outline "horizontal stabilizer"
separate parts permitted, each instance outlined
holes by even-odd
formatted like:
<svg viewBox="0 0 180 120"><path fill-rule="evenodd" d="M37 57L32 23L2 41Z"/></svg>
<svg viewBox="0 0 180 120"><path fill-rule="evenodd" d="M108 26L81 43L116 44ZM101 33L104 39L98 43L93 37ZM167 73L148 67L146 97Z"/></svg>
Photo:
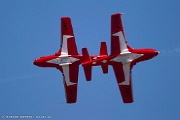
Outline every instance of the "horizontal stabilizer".
<svg viewBox="0 0 180 120"><path fill-rule="evenodd" d="M86 66L84 67L83 67L85 75L87 81L90 81L92 77L91 78L92 74L92 66Z"/></svg>
<svg viewBox="0 0 180 120"><path fill-rule="evenodd" d="M102 65L101 66L102 70L104 74L107 74L108 72L108 65L104 64Z"/></svg>
<svg viewBox="0 0 180 120"><path fill-rule="evenodd" d="M103 55L108 55L106 42L101 42L100 51L100 56Z"/></svg>
<svg viewBox="0 0 180 120"><path fill-rule="evenodd" d="M82 48L82 58L81 62L83 63L86 62L91 61L91 59L88 52L87 48Z"/></svg>
<svg viewBox="0 0 180 120"><path fill-rule="evenodd" d="M108 56L107 47L106 42L101 42L100 51L100 56L105 56L103 55ZM108 73L108 65L104 64L102 65L101 66L102 70L104 74Z"/></svg>
<svg viewBox="0 0 180 120"><path fill-rule="evenodd" d="M83 63L90 61L91 61L91 59L88 52L87 48L82 48L82 60L81 60L84 71L85 75L87 81L90 81L91 80L92 72L92 66L84 66Z"/></svg>

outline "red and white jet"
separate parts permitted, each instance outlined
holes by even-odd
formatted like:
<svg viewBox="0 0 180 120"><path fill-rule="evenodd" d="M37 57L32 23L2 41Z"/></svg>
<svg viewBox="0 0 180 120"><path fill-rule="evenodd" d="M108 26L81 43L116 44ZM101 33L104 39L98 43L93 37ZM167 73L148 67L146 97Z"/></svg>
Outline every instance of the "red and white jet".
<svg viewBox="0 0 180 120"><path fill-rule="evenodd" d="M106 72L103 73L107 73L108 68L106 67L110 64L113 68L120 91L124 103L132 103L133 101L132 85L132 81L131 72L134 65L139 62L143 61L148 60L158 55L159 52L153 49L135 49L130 47L127 43L125 37L122 23L121 14L120 13L114 14L111 17L111 54L108 56L106 52L105 52L106 54L100 58L94 59L90 59L89 54L87 50L87 48L83 48L82 51L83 58L82 59L82 65L84 68L101 65L103 69L104 67L106 71ZM85 73L89 75L88 79L86 80L90 80L91 78L91 69L88 70L90 71L85 71ZM106 49L105 47L102 51L106 51Z"/></svg>
<svg viewBox="0 0 180 120"><path fill-rule="evenodd" d="M78 78L79 66L81 63L80 61L82 56L78 54L77 48L76 46L75 39L71 22L71 19L68 17L62 17L61 20L61 43L60 50L56 53L54 55L44 56L33 61L34 65L36 65L40 67L52 67L56 68L62 72L64 83L65 90L66 96L66 102L69 103L75 103L77 99L77 92Z"/></svg>

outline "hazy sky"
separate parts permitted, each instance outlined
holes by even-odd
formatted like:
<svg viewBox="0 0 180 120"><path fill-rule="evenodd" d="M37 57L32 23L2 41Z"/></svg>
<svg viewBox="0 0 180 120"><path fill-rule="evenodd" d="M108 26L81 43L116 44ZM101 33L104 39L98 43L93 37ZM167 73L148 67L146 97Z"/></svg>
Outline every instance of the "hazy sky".
<svg viewBox="0 0 180 120"><path fill-rule="evenodd" d="M31 120L36 120L38 116L42 116L51 117L48 119L59 120L150 120L179 120L180 118L180 68L180 6L180 0L133 0L106 0L102 1L92 0L87 1L81 0L0 0L0 49L1 53L0 61L1 65L0 70L0 119L6 116L14 115L19 116L32 116ZM135 66L132 71L133 83L134 103L130 104L123 104L112 67L109 67L109 74L103 74L100 67L93 67L93 74L91 82L86 82L82 66L80 66L79 77L78 96L77 103L73 104L66 104L63 82L61 73L57 70L52 68L42 68L32 65L33 60L41 56L53 54L59 50L60 44L60 18L64 16L71 16L78 51L81 55L81 47L87 47L91 54L99 54L100 41L106 41L108 46L108 51L110 54L110 16L116 12L121 12L125 13L122 17L125 30L125 35L130 46L136 48L153 48L160 51L159 55L151 60L140 63Z"/></svg>

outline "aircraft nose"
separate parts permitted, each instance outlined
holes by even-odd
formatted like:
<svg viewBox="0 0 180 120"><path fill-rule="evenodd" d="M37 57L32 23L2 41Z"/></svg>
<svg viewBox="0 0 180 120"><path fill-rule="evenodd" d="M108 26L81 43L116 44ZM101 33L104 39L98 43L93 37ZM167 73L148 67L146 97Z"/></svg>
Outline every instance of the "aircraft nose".
<svg viewBox="0 0 180 120"><path fill-rule="evenodd" d="M33 62L34 66L35 65L37 64L35 59Z"/></svg>
<svg viewBox="0 0 180 120"><path fill-rule="evenodd" d="M39 61L37 59L33 61L33 64L37 66L39 66Z"/></svg>
<svg viewBox="0 0 180 120"><path fill-rule="evenodd" d="M156 50L155 49L154 56L157 56L160 52Z"/></svg>

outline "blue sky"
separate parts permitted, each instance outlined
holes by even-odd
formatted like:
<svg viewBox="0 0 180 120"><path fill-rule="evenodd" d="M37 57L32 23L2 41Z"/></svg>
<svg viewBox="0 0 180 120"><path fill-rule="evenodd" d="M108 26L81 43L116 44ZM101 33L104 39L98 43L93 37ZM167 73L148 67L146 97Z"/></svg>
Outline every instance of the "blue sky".
<svg viewBox="0 0 180 120"><path fill-rule="evenodd" d="M90 0L89 1L79 0L74 1L68 0L0 0L0 43L1 57L0 61L1 65L0 70L0 118L4 115L10 115L51 116L53 120L70 120L74 119L81 120L97 120L101 119L106 120L120 120L118 119L127 120L167 120L171 119L176 120L180 120L180 88L179 63L180 55L180 13L180 1L176 0L130 0L126 1L120 0L106 0L102 1ZM100 42L103 40L107 42L108 48L108 52L110 52L110 15L119 12L127 13L122 16L125 33L127 40L131 47L138 48L153 48L159 50L160 54L156 57L148 61L137 64L133 69L133 81L134 103L130 104L123 104L112 68L109 66L109 74L103 75L100 67L94 67L92 81L87 83L81 66L79 76L78 99L76 104L67 105L65 101L64 88L61 74L58 70L49 68L42 68L32 65L34 59L44 55L48 55L53 54L59 50L60 42L60 23L59 19L63 16L67 16L71 17L79 53L82 47L87 47L91 54L98 54Z"/></svg>

